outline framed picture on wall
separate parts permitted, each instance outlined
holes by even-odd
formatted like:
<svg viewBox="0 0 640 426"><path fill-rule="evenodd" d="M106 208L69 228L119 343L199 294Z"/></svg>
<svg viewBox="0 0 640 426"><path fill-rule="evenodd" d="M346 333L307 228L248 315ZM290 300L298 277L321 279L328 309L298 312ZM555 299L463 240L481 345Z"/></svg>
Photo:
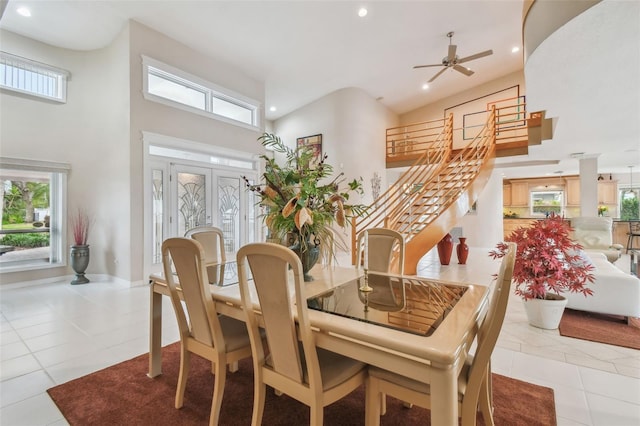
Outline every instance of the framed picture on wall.
<svg viewBox="0 0 640 426"><path fill-rule="evenodd" d="M322 156L322 134L317 134L315 135L297 138L297 146L299 147L303 146L308 147L314 152L314 158L313 162L316 164L321 160Z"/></svg>

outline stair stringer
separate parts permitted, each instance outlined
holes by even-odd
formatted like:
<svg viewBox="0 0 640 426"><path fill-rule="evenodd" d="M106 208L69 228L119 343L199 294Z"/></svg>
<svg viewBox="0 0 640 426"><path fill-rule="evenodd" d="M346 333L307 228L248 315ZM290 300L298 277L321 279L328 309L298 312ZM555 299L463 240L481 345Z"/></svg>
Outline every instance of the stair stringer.
<svg viewBox="0 0 640 426"><path fill-rule="evenodd" d="M489 179L494 168L495 158L495 148L480 168L478 174L462 192L458 198L447 207L443 209L440 213L431 223L416 234L407 242L405 248L404 273L408 275L415 275L417 271L417 267L419 260L439 242L459 221L469 210L471 206L475 203L485 187Z"/></svg>

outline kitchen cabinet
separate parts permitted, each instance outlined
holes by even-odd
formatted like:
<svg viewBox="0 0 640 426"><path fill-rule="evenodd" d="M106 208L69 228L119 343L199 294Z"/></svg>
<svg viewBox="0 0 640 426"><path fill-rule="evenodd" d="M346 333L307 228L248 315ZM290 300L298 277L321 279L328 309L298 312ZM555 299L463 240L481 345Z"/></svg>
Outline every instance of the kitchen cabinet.
<svg viewBox="0 0 640 426"><path fill-rule="evenodd" d="M506 184L504 185L503 186L503 206L511 206L511 184Z"/></svg>
<svg viewBox="0 0 640 426"><path fill-rule="evenodd" d="M529 204L529 190L527 182L523 182L511 181L511 206L516 207L527 207Z"/></svg>
<svg viewBox="0 0 640 426"><path fill-rule="evenodd" d="M537 220L535 219L503 219L503 237L506 239L512 232L518 228L523 227L528 227Z"/></svg>
<svg viewBox="0 0 640 426"><path fill-rule="evenodd" d="M580 206L580 181L579 177L568 177L564 179L566 183L565 188L566 206Z"/></svg>
<svg viewBox="0 0 640 426"><path fill-rule="evenodd" d="M610 180L608 181L598 181L598 203L606 205L617 205L617 191L618 193L617 185L617 181Z"/></svg>

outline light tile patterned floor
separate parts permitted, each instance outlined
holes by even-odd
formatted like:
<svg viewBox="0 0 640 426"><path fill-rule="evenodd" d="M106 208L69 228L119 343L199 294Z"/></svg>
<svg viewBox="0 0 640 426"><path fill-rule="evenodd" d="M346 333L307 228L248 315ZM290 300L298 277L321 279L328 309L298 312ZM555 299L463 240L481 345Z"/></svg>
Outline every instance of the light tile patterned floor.
<svg viewBox="0 0 640 426"><path fill-rule="evenodd" d="M66 425L66 421L45 392L48 388L148 352L148 287L134 287L112 280L94 278L90 285L72 286L64 282L18 288L14 286L0 288L0 423L4 426L27 425ZM559 425L628 426L640 424L640 351L621 348L562 337L557 332L535 329L527 324L520 300L513 295L510 300L504 327L492 358L493 372L554 388ZM444 279L488 285L497 263L486 259L487 249L472 249L467 265L457 265L454 257L450 266L440 266L434 251L421 260L419 275L438 276ZM168 314L163 325L163 344L174 343L178 338L174 317ZM163 308L166 314L173 312L169 300L165 298ZM338 263L348 265L348 255Z"/></svg>

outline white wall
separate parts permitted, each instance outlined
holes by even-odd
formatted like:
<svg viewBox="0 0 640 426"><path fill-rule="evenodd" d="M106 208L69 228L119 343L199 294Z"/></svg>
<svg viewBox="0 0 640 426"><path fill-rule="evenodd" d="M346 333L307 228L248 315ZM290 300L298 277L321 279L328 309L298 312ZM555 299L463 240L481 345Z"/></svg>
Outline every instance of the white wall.
<svg viewBox="0 0 640 426"><path fill-rule="evenodd" d="M376 171L382 178L381 188L385 188L385 136L386 128L397 126L397 116L364 91L357 88L345 88L334 92L273 122L273 131L278 135L290 146L294 146L298 137L313 135L319 133L323 135L323 152L328 155L327 162L334 167L334 175L343 171L347 182L362 176L364 191L363 198L353 197L349 202L370 204L372 200L371 178ZM342 235L345 241L350 245L351 235L350 228Z"/></svg>
<svg viewBox="0 0 640 426"><path fill-rule="evenodd" d="M144 282L143 271L143 155L142 130L193 141L256 153L264 151L256 140L262 131L247 129L145 100L142 95L142 78L141 53L149 56L258 101L264 105L264 84L248 77L219 61L212 59L134 21L130 23L110 46L100 50L85 52L57 48L5 31L0 32L1 50L71 71L66 104L54 103L4 91L0 92L0 112L2 118L0 156L71 163L68 184L68 206L70 214L79 206L84 206L93 214L95 221L90 234L91 260L86 274L106 274L133 282ZM35 280L72 274L70 267L1 275L3 283Z"/></svg>
<svg viewBox="0 0 640 426"><path fill-rule="evenodd" d="M503 92L506 98L507 93L515 93L515 90L505 91L503 90L518 85L520 95L526 95L524 76L523 71L517 71L473 88L469 90L432 102L422 107L409 112L405 113L400 116L400 124L407 124L444 118L445 109L468 103L474 100L492 95L492 98L502 99ZM473 109L472 112L478 112L478 109ZM484 108L479 109L484 111ZM484 103L484 101L478 104Z"/></svg>
<svg viewBox="0 0 640 426"><path fill-rule="evenodd" d="M126 48L125 33L109 47L97 51L85 52L60 49L8 32L1 31L1 50L68 70L72 75L68 83L67 104L60 104L4 91L0 92L0 113L2 120L0 138L2 142L0 156L71 163L71 169L68 180L68 211L73 214L79 206L85 207L95 219L89 239L91 247L91 260L87 274L103 273L123 277L127 275L128 262L124 260L118 267L113 263L113 253L128 252L128 244L116 240L122 229L128 230L128 91L129 93L127 59L121 52ZM73 273L68 266L25 273L2 274L2 283L68 275ZM68 243L71 235L68 231Z"/></svg>
<svg viewBox="0 0 640 426"><path fill-rule="evenodd" d="M502 202L502 187L503 185L501 172L494 169L483 191L480 195L477 201L477 208L475 213L469 213L462 217L455 226L462 227L463 236L467 237L467 244L471 247L493 248L499 242L503 240Z"/></svg>
<svg viewBox="0 0 640 426"><path fill-rule="evenodd" d="M222 62L204 55L162 34L134 21L130 21L129 26L131 35L129 49L131 96L131 120L130 137L131 175L129 197L131 208L129 220L131 224L130 238L132 268L130 276L126 278L132 281L142 280L144 263L143 246L144 217L143 212L143 154L142 131L146 131L201 143L254 153L262 153L264 148L256 141L262 131L240 127L207 117L174 108L144 99L142 92L142 60L141 55L145 55L258 101L264 106L264 84L248 77ZM265 118L261 109L261 121Z"/></svg>

